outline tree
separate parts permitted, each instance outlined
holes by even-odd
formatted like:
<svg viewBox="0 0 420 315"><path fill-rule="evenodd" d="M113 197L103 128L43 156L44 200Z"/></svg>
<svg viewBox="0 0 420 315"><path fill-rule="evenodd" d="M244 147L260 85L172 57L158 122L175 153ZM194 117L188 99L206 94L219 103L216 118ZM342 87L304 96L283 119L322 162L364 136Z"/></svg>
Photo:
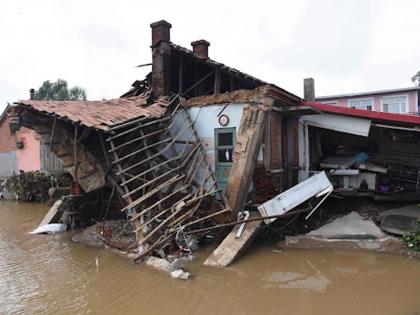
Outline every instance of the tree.
<svg viewBox="0 0 420 315"><path fill-rule="evenodd" d="M52 83L48 80L43 82L42 86L35 92L35 99L38 100L86 100L87 95L86 90L80 87L76 86L69 89L67 81L62 79L58 79L57 81Z"/></svg>
<svg viewBox="0 0 420 315"><path fill-rule="evenodd" d="M413 83L415 83L416 86L420 86L420 71L418 71L411 79Z"/></svg>

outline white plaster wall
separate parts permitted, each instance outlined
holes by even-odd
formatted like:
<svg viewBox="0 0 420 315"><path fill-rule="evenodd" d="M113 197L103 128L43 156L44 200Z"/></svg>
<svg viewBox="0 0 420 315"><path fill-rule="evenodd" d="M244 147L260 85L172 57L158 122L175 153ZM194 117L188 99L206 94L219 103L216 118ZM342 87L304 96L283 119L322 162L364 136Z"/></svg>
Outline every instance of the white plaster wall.
<svg viewBox="0 0 420 315"><path fill-rule="evenodd" d="M197 107L189 108L188 111L191 118L195 122L195 126L198 133L203 142L208 157L214 169L215 164L214 131L217 128L229 128L236 127L236 131L238 131L243 111L245 104L232 104L226 107L223 113L229 117L229 124L225 126L221 126L218 121L218 115L225 105L213 105L202 107Z"/></svg>

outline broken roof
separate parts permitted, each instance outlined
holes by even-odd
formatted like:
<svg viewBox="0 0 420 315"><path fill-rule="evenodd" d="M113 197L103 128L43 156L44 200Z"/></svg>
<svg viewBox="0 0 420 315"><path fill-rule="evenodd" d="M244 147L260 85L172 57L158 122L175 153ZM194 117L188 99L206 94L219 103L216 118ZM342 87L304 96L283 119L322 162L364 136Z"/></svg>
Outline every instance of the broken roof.
<svg viewBox="0 0 420 315"><path fill-rule="evenodd" d="M196 55L193 51L183 47L175 44L171 42L170 44L172 49L204 63L214 68L218 67L222 71L227 73L233 76L237 76L242 79L252 81L258 85L264 85L269 83L264 81L245 73L233 68L227 66L222 63L220 63L209 58L203 58Z"/></svg>
<svg viewBox="0 0 420 315"><path fill-rule="evenodd" d="M314 102L302 102L301 105L305 106L309 106L315 109L319 110L323 112L335 114L369 119L372 120L392 123L397 124L409 125L414 126L420 126L420 117L411 115L390 113L381 112L366 110L349 108L330 105Z"/></svg>
<svg viewBox="0 0 420 315"><path fill-rule="evenodd" d="M147 105L148 96L144 94L139 96L99 101L49 101L29 100L19 101L15 103L18 106L66 120L83 125L87 127L104 130L108 130L112 127L134 119L143 117L148 118L159 118L165 113L168 102L163 99L159 99L150 105Z"/></svg>
<svg viewBox="0 0 420 315"><path fill-rule="evenodd" d="M271 97L276 101L280 101L284 105L297 105L301 102L301 98L289 92L274 85L268 85L268 84L256 88L252 90L244 89L218 94L197 96L187 100L182 104L186 107L205 106L219 104L246 103L256 103L260 102L263 96ZM280 104L274 103L275 106Z"/></svg>

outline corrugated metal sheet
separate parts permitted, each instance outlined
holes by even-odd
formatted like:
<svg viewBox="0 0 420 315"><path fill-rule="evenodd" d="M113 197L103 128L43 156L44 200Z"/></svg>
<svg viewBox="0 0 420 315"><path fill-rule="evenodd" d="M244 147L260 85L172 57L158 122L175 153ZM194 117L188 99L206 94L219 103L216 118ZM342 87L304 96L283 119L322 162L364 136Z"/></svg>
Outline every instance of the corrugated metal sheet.
<svg viewBox="0 0 420 315"><path fill-rule="evenodd" d="M17 160L16 151L10 151L12 152L0 153L0 178L3 178L8 177L18 172Z"/></svg>
<svg viewBox="0 0 420 315"><path fill-rule="evenodd" d="M167 104L166 100L160 99L151 105L147 105L147 96L141 94L140 96L99 101L46 101L30 100L20 101L15 104L43 113L52 115L78 123L85 126L104 130L108 130L111 127L140 117L153 118L161 117L165 113Z"/></svg>
<svg viewBox="0 0 420 315"><path fill-rule="evenodd" d="M258 209L262 216L269 216L280 215L298 206L313 196L319 197L333 190L333 186L327 177L324 171L315 175L285 191L258 207ZM265 219L264 222L268 224L276 220L275 217L271 219Z"/></svg>
<svg viewBox="0 0 420 315"><path fill-rule="evenodd" d="M369 134L371 124L371 120L353 117L334 115L325 113L318 115L306 115L301 117L301 121L309 125L325 129L327 129L345 133L353 134L362 136L367 137Z"/></svg>
<svg viewBox="0 0 420 315"><path fill-rule="evenodd" d="M420 126L420 117L402 114L389 113L373 111L357 109L341 107L324 104L313 102L302 102L301 105L305 106L309 106L316 109L320 110L320 111L334 114L350 116L363 118L370 119L374 121L380 121L398 124Z"/></svg>

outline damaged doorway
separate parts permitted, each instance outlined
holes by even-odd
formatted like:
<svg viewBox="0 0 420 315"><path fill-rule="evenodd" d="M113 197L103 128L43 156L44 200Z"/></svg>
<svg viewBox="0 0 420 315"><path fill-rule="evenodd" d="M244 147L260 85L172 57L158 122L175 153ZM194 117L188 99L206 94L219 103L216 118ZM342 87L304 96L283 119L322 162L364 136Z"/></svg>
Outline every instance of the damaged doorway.
<svg viewBox="0 0 420 315"><path fill-rule="evenodd" d="M236 141L236 128L215 128L215 160L216 178L218 182L221 189L225 192L227 186L230 170L232 166L233 160L233 154L234 148Z"/></svg>

